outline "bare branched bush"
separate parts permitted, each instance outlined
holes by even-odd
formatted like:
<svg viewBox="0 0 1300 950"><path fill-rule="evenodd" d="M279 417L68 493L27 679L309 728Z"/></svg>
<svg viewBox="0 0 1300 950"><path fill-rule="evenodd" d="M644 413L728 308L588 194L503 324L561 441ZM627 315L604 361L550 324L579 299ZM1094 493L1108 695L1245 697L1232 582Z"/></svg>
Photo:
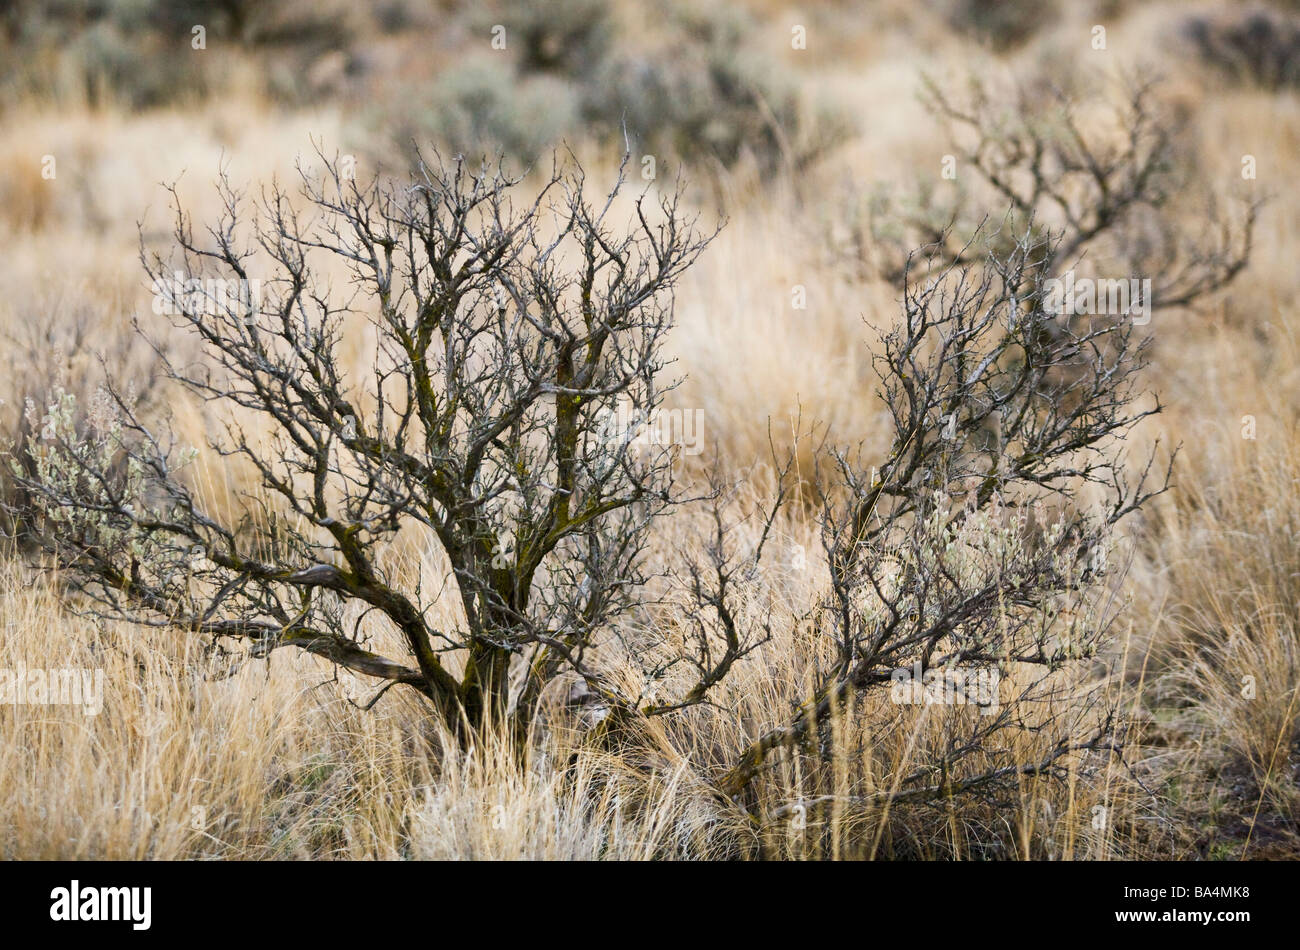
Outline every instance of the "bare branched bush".
<svg viewBox="0 0 1300 950"><path fill-rule="evenodd" d="M1117 92L1090 94L1051 82L1031 79L1007 91L972 75L964 95L955 95L931 79L924 87L923 105L942 123L951 144L955 182L927 188L913 208L884 207L873 230L880 269L887 278L900 283L909 249L925 244L941 244L945 260L963 261L961 253L992 207L1006 210L1018 233L1032 227L1041 236L1053 231L1060 236L1052 255L1042 261L1045 277L1059 277L1086 257L1091 267L1152 279L1150 306L1183 307L1230 283L1249 262L1260 199L1251 197L1231 207L1196 177L1194 165L1180 149L1181 123L1158 98L1156 79L1127 79ZM1198 232L1188 232L1172 210L1198 200Z"/></svg>
<svg viewBox="0 0 1300 950"><path fill-rule="evenodd" d="M351 182L332 161L323 179L302 175L309 220L277 186L264 196L249 227L245 199L222 177L223 217L200 237L177 204L174 259L143 255L157 287L171 286L176 325L201 342L206 360L163 361L170 378L229 413L215 452L258 473L264 492L235 523L206 507L183 473L197 451L180 448L111 384L94 399L81 430L71 395L28 410L40 436L11 468L27 500L13 512L81 607L101 617L174 628L216 643L243 642L254 657L291 645L382 683L371 704L396 684L424 696L437 719L465 738L492 724L526 735L555 682L594 711L593 741L624 741L650 720L725 700L725 680L771 637L771 612L753 606L768 537L793 488L792 463L774 457L774 493L742 516L758 520L750 544L737 544L728 489L718 481L701 494L711 532L675 573L645 557L655 525L686 500L673 486L673 448L632 444L668 389L660 349L672 323L672 287L706 246L674 194L621 204L622 173L602 204L590 204L581 168L557 166L535 200L516 205L516 179L460 161L421 169L410 187ZM1150 461L1131 485L1117 439L1159 405L1138 406L1134 381L1145 359L1129 322L1061 326L1043 307L1044 264L1058 249L1031 229L1010 240L991 232L947 262L936 245L906 268L902 322L887 331L876 368L894 429L892 452L875 466L861 447L833 453L833 482L820 513L826 575L804 618L819 645L811 689L786 722L767 729L715 776L718 799L755 806L751 788L775 748L819 756L832 714L854 702L945 677L981 670L1014 684L1013 695L975 700L989 714L963 718L887 794L902 801L998 794L1018 778L1080 769L1078 757L1119 747L1122 731L1093 674L1107 642L1113 526L1165 487L1146 488ZM398 575L384 555L401 537L427 546L442 578ZM1018 736L1051 735L1046 755L1030 764L1006 759ZM350 370L343 343L359 333L374 343L365 371ZM619 650L663 691L618 675ZM327 264L345 266L352 290L341 296L325 278ZM673 594L658 601L656 573Z"/></svg>
<svg viewBox="0 0 1300 950"><path fill-rule="evenodd" d="M243 232L244 201L223 177L224 218L201 239L177 204L177 261L148 256L145 266L159 287L170 287L178 326L202 341L208 363L167 366L168 374L198 396L239 409L216 452L253 467L270 497L260 519L224 524L178 476L194 452L183 452L138 414L127 395L110 385L96 401L85 438L73 428L74 399L60 393L46 414L30 407L42 435L30 452L34 472L14 467L16 481L39 500L18 516L97 613L249 642L257 655L291 644L361 673L423 692L449 723L529 722L548 683L563 671L578 675L598 694L611 689L587 657L614 618L636 603L646 531L672 505L669 449L642 454L610 419L646 419L662 399L660 346L671 321L671 288L705 245L679 211L679 196L637 201L629 231L611 230L622 178L600 207L587 203L581 170L556 171L535 202L515 207L512 178L458 161L445 168L424 167L412 186L357 186L333 162L324 181L304 175L303 194L320 216L309 225L278 188L263 201L251 235ZM440 549L462 613L455 629L437 628L429 619L430 591L401 588L382 568L381 554L399 532L423 529ZM403 638L414 666L376 654L354 638L344 605L375 611ZM359 376L346 371L339 347L360 322L376 340L372 368ZM341 302L332 298L316 267L319 257L346 264L358 291ZM463 650L463 670L454 674L443 657ZM512 660L521 681L512 695ZM259 266L272 275L258 287Z"/></svg>
<svg viewBox="0 0 1300 950"><path fill-rule="evenodd" d="M887 797L943 800L964 791L996 798L1025 775L1057 774L1079 753L1118 748L1123 727L1097 690L1094 664L1103 658L1114 608L1108 601L1119 562L1113 555L1113 526L1167 486L1167 477L1148 489L1153 456L1131 478L1117 440L1160 405L1137 406L1136 377L1145 363L1144 348L1129 322L1104 320L1086 328L1063 326L1041 307L1044 264L1058 249L1029 231L1013 238L1007 255L991 249L1008 242L1004 234L988 234L982 263L943 262L939 246L905 269L902 323L885 332L876 368L895 432L888 457L875 462L860 448L835 454L836 480L848 490L827 500L820 519L827 569L826 594L809 616L827 650L814 689L789 722L760 735L720 783L729 794L742 794L773 749L825 747L834 715L864 697L900 688L918 689L939 677L994 670L1009 695L971 700L988 714L956 721L930 759L897 781ZM1057 737L1041 761L1016 764L1009 745L1031 733ZM974 245L961 249L962 260L977 253Z"/></svg>

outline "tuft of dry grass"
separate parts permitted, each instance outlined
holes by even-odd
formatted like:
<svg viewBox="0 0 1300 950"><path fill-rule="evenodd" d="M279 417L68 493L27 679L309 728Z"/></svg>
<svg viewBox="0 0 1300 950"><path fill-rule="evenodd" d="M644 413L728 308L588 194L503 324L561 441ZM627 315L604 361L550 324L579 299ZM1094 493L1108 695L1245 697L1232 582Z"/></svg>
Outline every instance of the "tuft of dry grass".
<svg viewBox="0 0 1300 950"><path fill-rule="evenodd" d="M1261 222L1252 265L1227 294L1199 312L1155 313L1150 385L1168 407L1134 437L1133 458L1153 439L1181 447L1173 488L1130 531L1132 558L1107 676L1092 683L1132 719L1128 748L1120 755L1075 759L1064 782L1026 777L1006 802L883 802L899 778L940 754L945 737L979 713L967 707L898 706L874 699L836 712L820 756L779 755L757 784L753 817L712 792L710 782L755 736L786 718L805 693L822 648L804 614L819 585L815 525L796 507L776 526L774 557L745 600L752 617L772 617L773 640L740 664L712 705L658 722L616 752L583 752L575 741L587 723L560 703L522 761L490 730L466 753L433 729L415 700L391 692L367 713L370 688L309 656L276 655L218 676L223 665L167 631L98 624L59 599L56 581L0 558L0 667L103 669L106 699L98 716L72 707L0 704L0 858L792 858L1092 859L1300 857L1300 502L1300 342L1297 319L1300 198L1286 185L1300 139L1300 98L1293 89L1228 88L1193 62L1160 61L1187 116L1198 167L1218 183L1238 182L1243 154L1257 158L1261 186L1276 196ZM870 359L877 331L897 318L896 293L864 269L855 216L875 185L937 174L946 146L914 101L919 69L953 61L1012 71L1050 55L1060 68L1091 69L1101 54L1122 66L1150 61L1186 4L1107 5L1108 52L1088 48L1088 11L1072 9L1001 60L947 28L941 14L888 0L871 23L829 6L808 12L809 35L831 52L802 71L803 81L861 117L859 134L801 174L764 179L747 167L696 170L725 208L728 226L679 289L672 369L686 378L669 403L704 412L703 443L752 487L741 508L762 499L768 442L797 447L799 475L813 477L822 439L885 448ZM60 374L75 388L93 388L100 350L114 369L143 382L151 364L129 334L133 315L156 329L136 259L138 234L152 247L167 224L160 182L181 178L181 196L200 224L216 215L210 181L222 160L247 184L287 176L313 139L367 157L385 151L366 135L365 109L342 98L284 107L246 80L228 95L134 112L116 101L6 99L0 162L0 337L12 368L0 381L0 429L12 436L26 395L40 399ZM204 493L223 512L243 506L248 477L205 455L198 470ZM437 579L444 567L414 533L392 550L390 570ZM208 412L161 390L175 427L193 445L218 429ZM764 2L749 3L773 55L789 58L787 14ZM1025 732L995 751L1000 763L1032 763L1058 737ZM689 553L698 535L688 516L656 538L654 555L665 562ZM645 678L633 655L613 661L631 684ZM682 619L667 609L659 619L669 637ZM57 157L57 177L41 178L44 155Z"/></svg>

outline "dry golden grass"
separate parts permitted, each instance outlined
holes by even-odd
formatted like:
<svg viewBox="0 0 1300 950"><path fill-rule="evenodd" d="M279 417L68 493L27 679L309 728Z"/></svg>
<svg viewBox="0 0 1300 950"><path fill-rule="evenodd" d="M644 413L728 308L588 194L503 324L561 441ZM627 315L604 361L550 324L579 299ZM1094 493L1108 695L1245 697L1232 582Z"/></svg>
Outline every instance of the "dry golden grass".
<svg viewBox="0 0 1300 950"><path fill-rule="evenodd" d="M1288 187L1300 142L1300 99L1294 94L1228 88L1156 52L1182 4L1154 4L1111 22L1109 59L1120 66L1157 58L1195 120L1200 166L1228 185L1247 152L1258 157L1261 184L1277 195L1262 219L1252 265L1229 292L1200 312L1156 313L1150 386L1168 406L1133 439L1182 445L1173 489L1129 530L1132 559L1113 651L1125 673L1102 684L1137 724L1124 759L1061 784L1026 780L1003 809L961 803L887 808L860 799L886 790L965 708L873 706L837 712L831 754L811 772L803 757L780 757L757 787L764 814L785 816L761 826L709 792L708 778L802 698L819 646L798 619L816 573L791 569L789 551L818 551L815 526L796 509L777 526L777 556L749 606L775 613L774 639L738 667L713 706L660 723L622 754L577 754L560 711L522 763L489 733L467 754L435 732L414 700L391 692L369 713L350 703L368 688L307 655L250 662L227 678L203 677L199 646L166 631L105 625L74 615L44 579L7 560L0 569L0 668L103 668L108 696L99 716L59 706L0 706L0 858L694 858L754 855L796 858L1088 858L1300 856L1300 457L1297 313L1300 195ZM913 4L887 2L875 30L820 5L808 17L833 49L803 76L857 115L861 132L800 179L762 184L742 166L718 178L730 222L680 289L672 350L685 381L669 401L705 411L704 440L740 473L765 456L769 440L798 447L799 471L811 474L819 433L881 449L886 437L869 362L875 331L896 317L895 291L867 278L840 239L853 222L845 197L880 180L899 182L937 165L945 147L914 105L918 70L990 60ZM138 276L136 220L152 244L166 231L166 199L156 183L176 179L197 223L217 213L210 182L224 156L237 182L286 177L312 141L365 154L352 114L328 101L313 110L281 111L245 90L194 106L142 112L30 101L6 112L0 158L0 330L13 365L0 390L0 423L12 433L22 400L61 373L73 387L92 385L98 348L118 370L143 380L149 363L126 339L132 313L148 319L149 297ZM1056 51L1060 68L1088 68L1087 23L1072 14L1009 62L1023 65ZM248 482L208 457L199 477L217 508L233 510ZM214 420L170 392L160 396L187 440L201 445ZM437 558L417 536L392 551L395 570L438 573ZM694 534L684 518L655 541L665 557L689 548ZM1017 762L1035 761L1053 737L1023 735L1006 750ZM791 14L761 2L754 8L787 35ZM57 179L40 178L43 155L57 155ZM806 288L808 309L792 308L794 286ZM1243 416L1255 418L1255 439L1243 438ZM795 820L789 808L825 799Z"/></svg>

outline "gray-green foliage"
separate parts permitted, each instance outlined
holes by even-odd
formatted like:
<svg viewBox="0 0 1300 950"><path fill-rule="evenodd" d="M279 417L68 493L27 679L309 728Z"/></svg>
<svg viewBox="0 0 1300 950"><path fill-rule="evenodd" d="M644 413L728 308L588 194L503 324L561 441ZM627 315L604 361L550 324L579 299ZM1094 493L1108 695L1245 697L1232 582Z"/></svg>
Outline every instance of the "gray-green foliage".
<svg viewBox="0 0 1300 950"><path fill-rule="evenodd" d="M662 36L633 35L608 9L585 0L566 0L553 4L528 3L476 10L466 24L487 46L494 27L504 27L505 49L475 55L445 67L427 94L390 107L379 121L397 124L401 141L428 136L466 154L504 153L527 165L549 147L590 132L641 152L730 166L750 155L760 170L768 174L784 164L799 168L842 139L850 126L845 116L804 94L796 78L753 47L754 24L734 10L700 12L684 5L664 4L658 19Z"/></svg>

